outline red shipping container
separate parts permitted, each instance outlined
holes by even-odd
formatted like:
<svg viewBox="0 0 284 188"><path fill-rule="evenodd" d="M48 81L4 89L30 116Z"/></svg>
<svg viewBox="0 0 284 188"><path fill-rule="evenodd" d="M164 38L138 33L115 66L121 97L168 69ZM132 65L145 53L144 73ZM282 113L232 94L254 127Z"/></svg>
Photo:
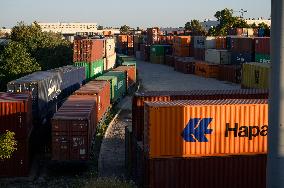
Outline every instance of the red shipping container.
<svg viewBox="0 0 284 188"><path fill-rule="evenodd" d="M255 52L258 53L263 54L270 55L270 37L256 37L255 40Z"/></svg>
<svg viewBox="0 0 284 188"><path fill-rule="evenodd" d="M127 87L128 89L136 83L136 67L134 66L120 66L116 68L112 71L120 71L125 72L127 80Z"/></svg>
<svg viewBox="0 0 284 188"><path fill-rule="evenodd" d="M160 92L162 91L154 92L149 92L135 93L132 102L132 127L134 135L139 142L140 140L141 142L144 128L144 102L163 101L186 100L208 100L231 99L268 99L268 90L260 89L241 89L239 90L204 90L182 91L168 91Z"/></svg>
<svg viewBox="0 0 284 188"><path fill-rule="evenodd" d="M104 57L105 49L105 44L104 40L98 39L85 39L83 40L82 41L82 60L88 62L93 62L101 59Z"/></svg>
<svg viewBox="0 0 284 188"><path fill-rule="evenodd" d="M243 52L254 53L255 49L255 43L253 38L243 37L233 37L235 38L231 38L231 50L234 52Z"/></svg>
<svg viewBox="0 0 284 188"><path fill-rule="evenodd" d="M245 155L243 156L235 156L213 157L187 158L170 158L150 159L144 158L141 166L144 168L144 174L143 179L144 187L155 188L159 187L168 188L184 188L188 187L205 188L266 188L266 173L267 155Z"/></svg>
<svg viewBox="0 0 284 188"><path fill-rule="evenodd" d="M90 155L91 142L94 134L95 134L97 122L96 121L96 96L87 96L71 95L67 100L54 116L52 119L52 160L62 160L66 161L73 160L88 160Z"/></svg>
<svg viewBox="0 0 284 188"><path fill-rule="evenodd" d="M219 72L218 79L223 81L227 81L235 83L241 83L241 65L219 65Z"/></svg>
<svg viewBox="0 0 284 188"><path fill-rule="evenodd" d="M0 177L25 177L29 176L30 171L31 161L30 142L29 138L25 139L16 140L18 145L16 146L17 150L13 153L11 158L9 159L0 160Z"/></svg>
<svg viewBox="0 0 284 188"><path fill-rule="evenodd" d="M15 133L15 138L18 139L27 139L33 127L32 120L32 101L31 97L29 93L0 93L0 134L2 131L2 133L8 130Z"/></svg>
<svg viewBox="0 0 284 188"><path fill-rule="evenodd" d="M110 83L107 81L101 81L97 80L95 81L91 81L89 82L74 93L74 95L88 95L95 96L96 98L96 122L100 122L100 121L103 117L110 107Z"/></svg>

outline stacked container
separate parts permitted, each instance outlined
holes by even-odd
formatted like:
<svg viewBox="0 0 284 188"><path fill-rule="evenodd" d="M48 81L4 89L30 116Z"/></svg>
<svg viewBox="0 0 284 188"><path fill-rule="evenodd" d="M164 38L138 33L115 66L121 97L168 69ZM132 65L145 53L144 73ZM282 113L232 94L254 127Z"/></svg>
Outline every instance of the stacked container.
<svg viewBox="0 0 284 188"><path fill-rule="evenodd" d="M151 52L150 48L151 46L147 44L142 44L140 45L141 55L141 59L145 61L149 61L150 59L150 50Z"/></svg>
<svg viewBox="0 0 284 188"><path fill-rule="evenodd" d="M197 62L193 59L195 58L189 57L177 57L179 58L175 58L175 65L174 67L176 71L181 72L185 74L194 74L195 72L195 62Z"/></svg>
<svg viewBox="0 0 284 188"><path fill-rule="evenodd" d="M242 69L242 87L245 88L255 88L268 89L269 87L269 82L271 67L271 65L267 63L258 63L252 62L254 63L247 63L243 64Z"/></svg>
<svg viewBox="0 0 284 188"><path fill-rule="evenodd" d="M205 61L210 63L219 64L231 64L231 52L230 52L227 50L208 49L207 49L205 53Z"/></svg>
<svg viewBox="0 0 284 188"><path fill-rule="evenodd" d="M7 130L11 132L15 133L16 146L17 150L13 152L11 158L9 159L0 160L0 176L3 177L29 176L30 168L31 157L30 148L30 138L33 127L32 118L32 99L29 93L0 93L0 134L4 134Z"/></svg>
<svg viewBox="0 0 284 188"><path fill-rule="evenodd" d="M194 55L195 59L200 60L205 60L205 50L208 49L212 49L216 48L216 41L215 37L196 36L194 36Z"/></svg>
<svg viewBox="0 0 284 188"><path fill-rule="evenodd" d="M171 55L172 53L172 46L170 45L153 45L151 46L150 55L150 61L151 63L160 64L165 64L165 55Z"/></svg>
<svg viewBox="0 0 284 188"><path fill-rule="evenodd" d="M239 64L247 62L254 62L254 55L255 47L255 43L253 38L241 37L232 37L231 40L231 52L232 50L231 57L231 63L234 64Z"/></svg>
<svg viewBox="0 0 284 188"><path fill-rule="evenodd" d="M160 32L158 27L153 27L155 28L147 28L147 38L148 44L155 44L159 43L159 32Z"/></svg>
<svg viewBox="0 0 284 188"><path fill-rule="evenodd" d="M259 37L255 38L255 61L261 63L270 63L270 37Z"/></svg>
<svg viewBox="0 0 284 188"><path fill-rule="evenodd" d="M191 36L176 36L174 37L173 50L173 55L181 57L185 57L192 56L192 54L190 54L190 51L192 40Z"/></svg>
<svg viewBox="0 0 284 188"><path fill-rule="evenodd" d="M128 91L133 87L136 82L136 67L134 66L120 66L116 68L112 71L124 72L125 73L126 81L127 91Z"/></svg>
<svg viewBox="0 0 284 188"><path fill-rule="evenodd" d="M227 48L227 41L226 37L221 36L217 36L219 37L216 37L216 49L221 50L226 50Z"/></svg>
<svg viewBox="0 0 284 188"><path fill-rule="evenodd" d="M241 71L242 70L241 65L220 65L219 68L219 72L218 79L224 81L228 81L234 83L241 83L242 78Z"/></svg>
<svg viewBox="0 0 284 188"><path fill-rule="evenodd" d="M236 99L232 100L203 101L199 100L189 101L157 102L146 102L145 107L145 119L143 145L144 161L145 172L144 177L145 187L154 187L158 185L165 187L184 187L184 185L194 185L198 187L237 187L252 187L263 186L258 182L265 178L267 145L268 117L268 107L267 100L261 100L257 99L245 100ZM206 174L207 181L197 178L191 178L197 174L202 174ZM224 177L219 179L223 174L229 178L224 181ZM209 163L211 168L205 168ZM263 187L265 187L265 181L261 181L264 183Z"/></svg>
<svg viewBox="0 0 284 188"><path fill-rule="evenodd" d="M195 73L196 75L208 78L217 78L219 73L219 66L216 64L209 63L202 61L197 61L195 64Z"/></svg>
<svg viewBox="0 0 284 188"><path fill-rule="evenodd" d="M71 95L67 100L54 116L52 120L52 160L61 161L80 161L89 160L90 156L92 138L96 131L97 122L96 121L96 101L97 97L89 95L87 96Z"/></svg>

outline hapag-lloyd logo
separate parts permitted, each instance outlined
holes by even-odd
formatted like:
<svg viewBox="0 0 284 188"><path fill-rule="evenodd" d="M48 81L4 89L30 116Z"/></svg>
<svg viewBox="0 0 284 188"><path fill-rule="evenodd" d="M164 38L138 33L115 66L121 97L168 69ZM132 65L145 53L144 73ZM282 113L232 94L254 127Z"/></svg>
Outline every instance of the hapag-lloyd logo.
<svg viewBox="0 0 284 188"><path fill-rule="evenodd" d="M120 81L118 84L118 89L120 89L123 85L123 81Z"/></svg>
<svg viewBox="0 0 284 188"><path fill-rule="evenodd" d="M48 93L48 97L52 95L53 93L60 92L60 89L56 87L58 86L54 83L53 82L51 79L49 83Z"/></svg>
<svg viewBox="0 0 284 188"><path fill-rule="evenodd" d="M214 130L209 128L210 125L213 119L214 118L191 118L188 123L184 129L181 135L186 142L209 142L209 141L206 136L208 134L212 134ZM267 125L259 126L241 126L239 127L238 123L235 123L233 128L229 123L227 123L226 122L225 137L229 137L229 133L233 133L235 138L238 137L243 138L241 137L246 137L250 140L251 140L255 137L261 136L263 137L267 136L268 131L268 127Z"/></svg>
<svg viewBox="0 0 284 188"><path fill-rule="evenodd" d="M102 72L102 68L100 67L98 67L94 69L94 73L95 75L101 73Z"/></svg>

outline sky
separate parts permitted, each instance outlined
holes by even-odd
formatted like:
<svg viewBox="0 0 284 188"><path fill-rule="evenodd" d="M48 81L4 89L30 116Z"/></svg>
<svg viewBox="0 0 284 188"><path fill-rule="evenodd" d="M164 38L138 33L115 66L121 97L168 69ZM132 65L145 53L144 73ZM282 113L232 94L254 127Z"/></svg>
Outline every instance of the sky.
<svg viewBox="0 0 284 188"><path fill-rule="evenodd" d="M177 27L184 26L185 23L193 19L197 19L202 21L205 19L213 19L216 11L228 8L236 10L244 9L248 11L244 16L246 18L256 18L260 17L269 18L271 11L271 0L170 0L97 0L26 0L2 0L0 8L0 27L12 28L18 21L23 21L28 24L32 23L33 21L44 22L94 22L104 26L113 26L117 27L125 24L134 27L140 27L144 28L156 26L163 27ZM237 11L234 15L241 15Z"/></svg>

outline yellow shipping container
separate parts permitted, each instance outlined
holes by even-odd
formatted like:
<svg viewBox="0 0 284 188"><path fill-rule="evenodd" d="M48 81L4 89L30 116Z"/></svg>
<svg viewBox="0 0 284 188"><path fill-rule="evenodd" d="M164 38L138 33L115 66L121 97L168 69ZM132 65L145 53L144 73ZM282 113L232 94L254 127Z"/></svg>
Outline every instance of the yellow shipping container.
<svg viewBox="0 0 284 188"><path fill-rule="evenodd" d="M269 87L270 70L271 66L270 64L253 62L251 63L247 63L243 64L242 69L242 87L245 88L253 88L268 89Z"/></svg>

